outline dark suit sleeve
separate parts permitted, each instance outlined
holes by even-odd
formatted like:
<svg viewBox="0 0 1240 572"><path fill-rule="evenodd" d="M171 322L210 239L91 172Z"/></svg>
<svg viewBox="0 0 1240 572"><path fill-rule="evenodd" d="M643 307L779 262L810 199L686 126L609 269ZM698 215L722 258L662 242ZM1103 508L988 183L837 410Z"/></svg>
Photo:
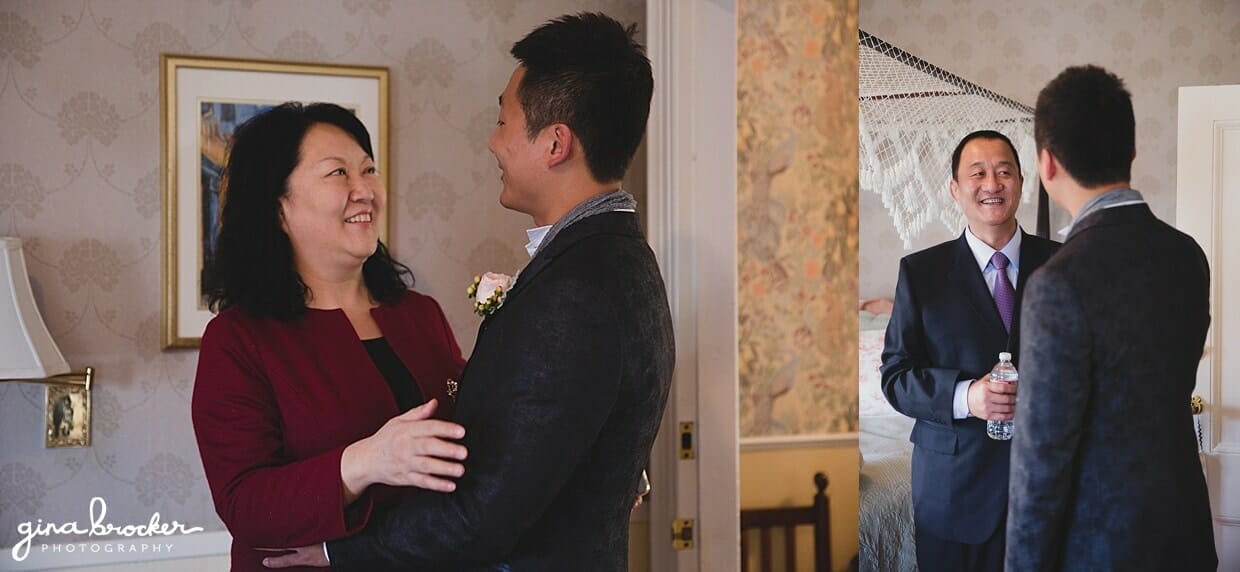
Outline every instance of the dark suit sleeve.
<svg viewBox="0 0 1240 572"><path fill-rule="evenodd" d="M953 404L955 385L961 373L959 369L935 366L931 361L926 345L926 333L921 318L920 303L915 296L912 273L906 259L901 261L893 310L886 331L881 370L883 392L894 409L907 416L949 425L953 419Z"/></svg>
<svg viewBox="0 0 1240 572"><path fill-rule="evenodd" d="M1043 269L1031 277L1023 302L1022 312L1020 388L1015 417L1016 429L1012 443L1007 532L1007 570L1048 570L1062 568L1060 558L1066 540L1063 536L1065 517L1075 501L1069 484L1079 469L1079 444L1090 392L1090 340L1081 306L1071 288L1061 276Z"/></svg>
<svg viewBox="0 0 1240 572"><path fill-rule="evenodd" d="M482 397L487 413L467 427L465 442L469 456L454 494L425 493L414 496L392 510L379 527L368 527L364 534L328 543L332 567L337 570L421 570L458 569L500 561L511 552L520 537L544 512L590 450L618 396L621 364L615 312L600 289L578 280L544 280L537 288L525 291L519 305L502 308L495 318L505 320L502 355L485 357L504 378L488 384L490 394Z"/></svg>

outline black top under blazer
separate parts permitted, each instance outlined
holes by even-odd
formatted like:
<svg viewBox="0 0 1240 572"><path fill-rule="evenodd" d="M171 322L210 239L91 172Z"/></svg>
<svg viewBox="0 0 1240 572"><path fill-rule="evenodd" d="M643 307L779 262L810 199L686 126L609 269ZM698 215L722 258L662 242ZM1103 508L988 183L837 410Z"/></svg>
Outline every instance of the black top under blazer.
<svg viewBox="0 0 1240 572"><path fill-rule="evenodd" d="M508 569L515 571L627 570L629 518L637 487L663 413L673 373L674 353L672 323L663 280L634 213L613 212L590 216L565 228L532 259L498 310L484 320L460 384L455 420L465 427L466 467L454 493L419 492L358 536L328 543L331 564L335 570L447 570Z"/></svg>
<svg viewBox="0 0 1240 572"><path fill-rule="evenodd" d="M986 434L986 421L976 418L953 420L953 401L957 382L985 376L997 364L999 352L1010 351L1019 370L1020 301L1029 277L1057 250L1058 243L1025 233L1021 243L1012 336L1008 334L974 255L963 234L958 238L906 256L901 260L893 311L887 327L881 369L883 392L896 411L916 419L910 439L914 444L912 459L912 491L915 527L920 531L948 541L977 544L989 539L1003 522L1007 501L1010 442L990 439ZM1015 431L1023 430L1017 419Z"/></svg>

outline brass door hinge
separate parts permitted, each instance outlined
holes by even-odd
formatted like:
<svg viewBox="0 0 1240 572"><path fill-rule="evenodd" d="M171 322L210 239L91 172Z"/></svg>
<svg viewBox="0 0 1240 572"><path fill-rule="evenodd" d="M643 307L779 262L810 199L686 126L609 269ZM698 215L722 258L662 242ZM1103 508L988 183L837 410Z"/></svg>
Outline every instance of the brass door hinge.
<svg viewBox="0 0 1240 572"><path fill-rule="evenodd" d="M694 518L675 519L672 524L672 541L674 549L679 550L685 550L694 548L693 532L694 526Z"/></svg>
<svg viewBox="0 0 1240 572"><path fill-rule="evenodd" d="M694 422L679 422L679 429L680 438L679 445L679 458L682 460L690 460L695 458L693 431L694 433Z"/></svg>

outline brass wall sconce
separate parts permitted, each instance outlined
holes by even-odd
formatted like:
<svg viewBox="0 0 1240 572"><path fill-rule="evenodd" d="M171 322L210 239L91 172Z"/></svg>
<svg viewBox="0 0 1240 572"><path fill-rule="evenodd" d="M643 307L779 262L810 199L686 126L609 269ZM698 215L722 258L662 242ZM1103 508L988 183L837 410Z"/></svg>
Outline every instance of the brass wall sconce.
<svg viewBox="0 0 1240 572"><path fill-rule="evenodd" d="M95 370L88 366L84 372L72 372L50 335L34 301L19 238L0 237L0 381L45 384L44 446L48 448L89 446L91 441L91 395Z"/></svg>

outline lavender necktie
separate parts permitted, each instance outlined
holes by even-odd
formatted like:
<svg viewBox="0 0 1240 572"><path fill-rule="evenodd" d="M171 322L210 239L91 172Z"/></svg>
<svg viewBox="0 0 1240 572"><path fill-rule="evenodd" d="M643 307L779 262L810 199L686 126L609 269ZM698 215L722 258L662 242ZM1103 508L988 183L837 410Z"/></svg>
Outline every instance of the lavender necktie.
<svg viewBox="0 0 1240 572"><path fill-rule="evenodd" d="M1015 306L1015 291L1006 271L1009 264L1008 258L1001 252L995 252L991 259L991 263L997 270L996 280L993 295L995 303L1006 330L1010 332Z"/></svg>

